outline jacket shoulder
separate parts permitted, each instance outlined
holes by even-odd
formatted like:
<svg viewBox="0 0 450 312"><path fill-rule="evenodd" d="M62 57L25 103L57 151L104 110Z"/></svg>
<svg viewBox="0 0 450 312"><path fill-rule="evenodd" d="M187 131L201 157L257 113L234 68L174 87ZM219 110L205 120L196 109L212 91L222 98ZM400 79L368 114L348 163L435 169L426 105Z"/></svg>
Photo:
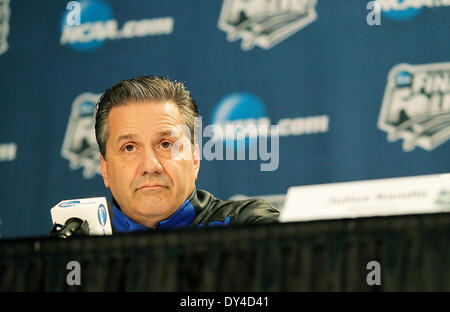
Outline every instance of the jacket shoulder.
<svg viewBox="0 0 450 312"><path fill-rule="evenodd" d="M271 223L278 222L279 212L277 208L270 203L262 199L258 198L250 198L252 199L240 200L234 200L226 201L225 204L231 206L236 212L233 220L232 220L234 224L256 224Z"/></svg>
<svg viewBox="0 0 450 312"><path fill-rule="evenodd" d="M273 223L278 222L279 212L271 203L259 198L254 198L242 200L221 200L217 198L205 191L199 191L204 199L203 201L204 205L201 212L196 219L194 225L201 223L206 224L216 221L221 222L226 222L230 224L254 224Z"/></svg>

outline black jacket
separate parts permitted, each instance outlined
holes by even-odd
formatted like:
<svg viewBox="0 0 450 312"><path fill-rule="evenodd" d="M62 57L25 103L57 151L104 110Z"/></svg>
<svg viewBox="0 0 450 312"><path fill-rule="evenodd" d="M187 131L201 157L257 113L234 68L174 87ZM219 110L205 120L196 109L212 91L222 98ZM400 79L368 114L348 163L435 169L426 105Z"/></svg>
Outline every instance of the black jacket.
<svg viewBox="0 0 450 312"><path fill-rule="evenodd" d="M217 198L207 191L194 189L194 191L177 211L169 218L158 223L155 230L187 227L216 226L223 226L241 224L257 224L278 222L279 211L271 204L261 199L255 198L243 200L230 200L224 201ZM150 230L152 230L134 222L122 213L119 206L113 197L113 216L112 221L113 229L113 233L121 232L121 233Z"/></svg>

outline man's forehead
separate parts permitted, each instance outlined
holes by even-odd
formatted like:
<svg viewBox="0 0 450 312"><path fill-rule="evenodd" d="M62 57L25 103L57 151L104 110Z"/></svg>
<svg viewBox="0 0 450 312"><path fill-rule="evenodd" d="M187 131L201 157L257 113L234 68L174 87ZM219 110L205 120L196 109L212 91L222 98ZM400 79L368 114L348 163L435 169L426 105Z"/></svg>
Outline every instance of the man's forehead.
<svg viewBox="0 0 450 312"><path fill-rule="evenodd" d="M183 123L179 109L173 102L168 101L164 102L128 102L128 103L113 107L110 111L107 119L109 128L121 128L130 125L145 124L150 126L153 125L177 125Z"/></svg>
<svg viewBox="0 0 450 312"><path fill-rule="evenodd" d="M126 111L152 111L155 113L159 112L160 113L164 113L176 116L177 117L181 117L181 113L178 107L172 100L162 101L138 101L130 100L118 105L112 107L108 115L108 117L112 113L122 113Z"/></svg>

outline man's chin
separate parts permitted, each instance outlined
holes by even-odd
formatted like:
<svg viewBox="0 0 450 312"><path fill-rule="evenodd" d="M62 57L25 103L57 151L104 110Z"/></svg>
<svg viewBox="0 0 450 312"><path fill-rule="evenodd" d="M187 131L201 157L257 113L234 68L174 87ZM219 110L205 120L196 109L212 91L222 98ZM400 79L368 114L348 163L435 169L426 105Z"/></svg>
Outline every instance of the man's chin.
<svg viewBox="0 0 450 312"><path fill-rule="evenodd" d="M169 217L173 211L172 207L168 207L167 203L156 200L154 201L150 201L150 202L143 205L140 205L136 211L136 213L145 218L153 219L157 218L158 219L160 218L165 219Z"/></svg>

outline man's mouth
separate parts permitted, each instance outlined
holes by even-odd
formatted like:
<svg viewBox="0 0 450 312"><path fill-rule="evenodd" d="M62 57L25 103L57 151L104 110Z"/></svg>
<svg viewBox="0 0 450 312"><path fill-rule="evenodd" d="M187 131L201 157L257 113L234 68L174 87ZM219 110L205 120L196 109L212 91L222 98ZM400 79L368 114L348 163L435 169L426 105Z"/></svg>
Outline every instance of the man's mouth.
<svg viewBox="0 0 450 312"><path fill-rule="evenodd" d="M155 185L144 185L138 188L137 191L140 190L157 190L161 189L166 188L166 186L157 184L153 184Z"/></svg>

